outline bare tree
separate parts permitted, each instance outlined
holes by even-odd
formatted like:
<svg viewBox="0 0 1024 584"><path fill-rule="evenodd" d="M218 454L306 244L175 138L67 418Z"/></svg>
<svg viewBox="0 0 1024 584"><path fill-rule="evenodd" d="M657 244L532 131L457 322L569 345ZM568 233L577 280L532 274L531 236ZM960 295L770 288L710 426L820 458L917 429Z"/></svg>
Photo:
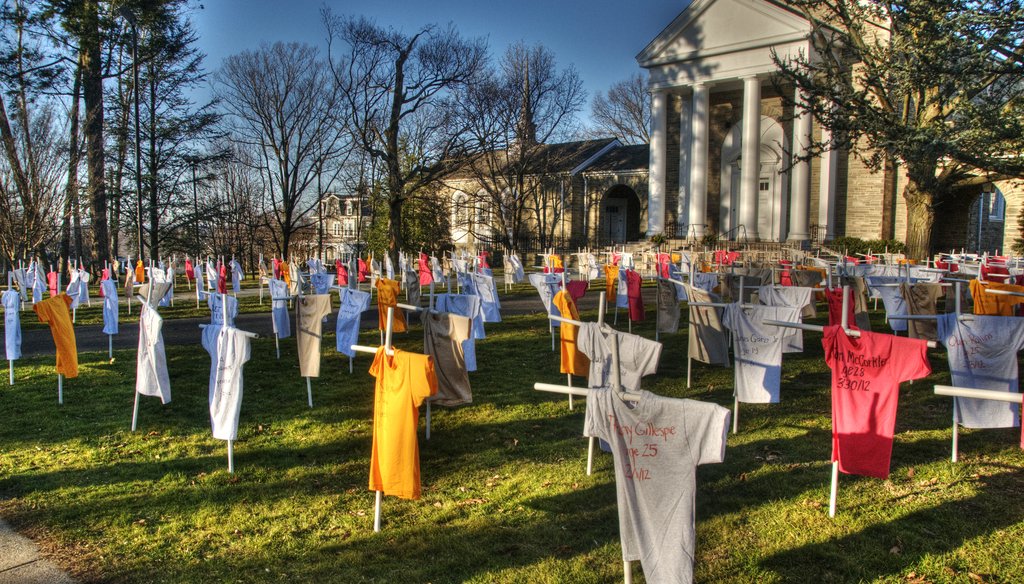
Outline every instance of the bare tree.
<svg viewBox="0 0 1024 584"><path fill-rule="evenodd" d="M614 83L605 94L599 93L594 96L591 105L591 117L594 123L589 133L596 137L614 137L624 144L647 144L650 140L649 132L651 111L651 104L646 82L643 76L638 73L625 80Z"/></svg>
<svg viewBox="0 0 1024 584"><path fill-rule="evenodd" d="M270 208L267 217L273 228L280 253L287 258L292 236L301 228L317 203L310 193L326 161L341 156L347 149L340 94L316 48L298 43L276 43L254 51L248 51L229 57L215 76L215 92L225 107L232 140L253 149L259 157L259 167L266 175Z"/></svg>
<svg viewBox="0 0 1024 584"><path fill-rule="evenodd" d="M421 195L432 185L455 170L449 161L466 153L471 145L466 136L466 123L453 95L479 74L486 61L485 41L464 39L451 27L426 26L411 34L382 28L364 18L339 17L324 9L323 18L328 34L329 49L336 41L347 45L347 53L332 58L332 71L344 98L344 108L349 118L356 146L379 163L385 177L384 192L388 209L388 250L397 266L397 252L404 248L403 207L408 200Z"/></svg>
<svg viewBox="0 0 1024 584"><path fill-rule="evenodd" d="M550 141L567 138L573 131L576 113L582 108L585 96L580 79L573 67L558 70L553 53L542 45L527 46L520 43L509 46L501 61L499 71L486 73L473 82L461 100L478 153L466 159L459 176L469 177L478 188L468 196L469 209L456 209L455 217L461 221L459 227L471 232L480 240L516 249L525 235L527 221L531 218L542 246L551 243L556 218L563 212L564 193L551 175L575 152L572 148L550 147Z"/></svg>

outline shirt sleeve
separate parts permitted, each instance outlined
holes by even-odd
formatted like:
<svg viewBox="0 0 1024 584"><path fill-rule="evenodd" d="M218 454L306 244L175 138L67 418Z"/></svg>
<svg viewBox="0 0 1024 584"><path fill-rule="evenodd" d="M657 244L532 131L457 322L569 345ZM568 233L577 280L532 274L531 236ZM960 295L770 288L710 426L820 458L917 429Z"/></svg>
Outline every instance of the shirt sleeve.
<svg viewBox="0 0 1024 584"><path fill-rule="evenodd" d="M386 362L386 355L385 348L381 345L377 350L373 361L369 369L369 374L376 378L380 377Z"/></svg>
<svg viewBox="0 0 1024 584"><path fill-rule="evenodd" d="M608 440L607 429L607 399L612 390L591 390L586 400L586 404L584 430L584 436L600 438L607 441Z"/></svg>
<svg viewBox="0 0 1024 584"><path fill-rule="evenodd" d="M727 433L729 428L730 410L716 404L691 400L683 400L685 409L682 419L684 424L683 430L694 461L698 464L719 463L724 461Z"/></svg>
<svg viewBox="0 0 1024 584"><path fill-rule="evenodd" d="M912 339L904 337L894 337L890 361L897 369L894 373L900 382L922 378L930 375L932 371L927 355L927 341L920 339Z"/></svg>

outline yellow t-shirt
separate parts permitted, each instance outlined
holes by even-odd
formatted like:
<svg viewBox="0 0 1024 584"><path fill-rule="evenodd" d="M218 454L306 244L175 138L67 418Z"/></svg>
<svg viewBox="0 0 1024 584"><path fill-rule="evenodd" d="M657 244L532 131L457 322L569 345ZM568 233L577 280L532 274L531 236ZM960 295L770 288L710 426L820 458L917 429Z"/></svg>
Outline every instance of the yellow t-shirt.
<svg viewBox="0 0 1024 584"><path fill-rule="evenodd" d="M67 294L62 292L58 295L36 303L32 306L40 321L49 324L56 348L56 372L70 379L78 376L78 369L77 346L69 308L73 301Z"/></svg>
<svg viewBox="0 0 1024 584"><path fill-rule="evenodd" d="M1024 292L1024 287L1015 285L992 282L982 282L974 278L969 282L970 292L974 302L974 315L992 315L1013 316L1016 304L1024 303L1024 297L993 294L985 292L986 289L1019 292Z"/></svg>
<svg viewBox="0 0 1024 584"><path fill-rule="evenodd" d="M135 279L136 283L140 284L144 283L145 279L145 270L143 262L140 260L138 260L135 269Z"/></svg>
<svg viewBox="0 0 1024 584"><path fill-rule="evenodd" d="M418 499L420 495L420 477L417 435L418 421L418 408L425 399L437 393L437 382L432 359L426 355L394 350L394 356L387 357L384 347L379 347L369 371L376 378L374 402L372 450L368 489L408 499Z"/></svg>
<svg viewBox="0 0 1024 584"><path fill-rule="evenodd" d="M398 309L397 305L400 289L400 285L398 281L385 278L380 278L377 283L378 297L379 329L386 330L387 314L387 307L394 307L394 312L392 328L392 332L407 332L404 312Z"/></svg>
<svg viewBox="0 0 1024 584"><path fill-rule="evenodd" d="M588 357L581 351L577 349L577 339L578 326L567 323L560 323L561 373L566 373L586 377L589 371L590 362ZM569 318L575 320L579 320L577 308L571 296L565 291L560 291L553 297L553 302L560 312L563 318Z"/></svg>
<svg viewBox="0 0 1024 584"><path fill-rule="evenodd" d="M611 264L605 264L604 269L606 280L606 302L610 303L615 301L617 290L617 281L619 274L619 270L618 266Z"/></svg>

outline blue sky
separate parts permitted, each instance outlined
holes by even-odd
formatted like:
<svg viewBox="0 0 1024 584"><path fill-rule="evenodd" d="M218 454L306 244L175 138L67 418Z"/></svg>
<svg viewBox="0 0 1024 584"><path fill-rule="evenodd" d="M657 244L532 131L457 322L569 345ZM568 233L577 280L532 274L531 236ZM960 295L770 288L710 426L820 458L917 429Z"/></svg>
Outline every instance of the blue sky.
<svg viewBox="0 0 1024 584"><path fill-rule="evenodd" d="M499 57L508 45L520 40L530 44L541 43L553 51L560 67L574 64L588 93L587 116L590 98L597 92L606 91L611 84L641 71L634 58L688 4L688 0L555 0L551 1L521 0L506 3L463 0L379 0L371 3L342 0L198 0L205 8L194 13L201 49L207 54L206 69L215 71L225 57L275 41L298 41L323 46L325 36L318 12L326 4L337 14L360 14L375 20L378 24L411 31L430 23L446 24L450 21L465 36L487 38L492 56Z"/></svg>

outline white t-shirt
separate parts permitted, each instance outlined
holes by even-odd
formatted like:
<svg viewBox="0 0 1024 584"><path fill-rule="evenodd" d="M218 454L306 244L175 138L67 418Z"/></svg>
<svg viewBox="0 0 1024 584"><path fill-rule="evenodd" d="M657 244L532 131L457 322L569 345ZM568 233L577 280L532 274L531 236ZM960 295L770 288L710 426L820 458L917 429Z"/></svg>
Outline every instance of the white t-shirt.
<svg viewBox="0 0 1024 584"><path fill-rule="evenodd" d="M356 352L351 349L352 344L357 344L362 313L369 309L371 298L370 293L348 288L341 290L340 307L336 323L336 347L338 352L350 357L354 357Z"/></svg>
<svg viewBox="0 0 1024 584"><path fill-rule="evenodd" d="M67 295L72 299L72 303L70 307L72 310L77 309L80 303L81 294L80 289L82 285L81 280L81 272L77 270L71 270L70 280L66 288Z"/></svg>
<svg viewBox="0 0 1024 584"><path fill-rule="evenodd" d="M162 335L162 319L156 310L152 308L147 304L143 304L142 311L138 321L140 325L137 358L137 367L136 390L139 394L161 398L162 403L166 404L171 401L171 390Z"/></svg>
<svg viewBox="0 0 1024 584"><path fill-rule="evenodd" d="M211 311L211 325L218 326L224 324L224 307L221 294L209 294L207 299L208 305ZM238 311L238 302L237 298L227 295L222 296L226 301L228 317L227 325L234 326Z"/></svg>
<svg viewBox="0 0 1024 584"><path fill-rule="evenodd" d="M506 282L512 284L517 284L523 281L525 277L523 266L518 256L514 254L511 254L504 259L508 265L505 272L506 276Z"/></svg>
<svg viewBox="0 0 1024 584"><path fill-rule="evenodd" d="M248 336L238 329L229 327L208 327L203 330L202 344L211 356L211 365L209 387L209 404L213 437L222 440L236 440L243 390L243 366L251 357L251 348Z"/></svg>
<svg viewBox="0 0 1024 584"><path fill-rule="evenodd" d="M952 385L961 387L1013 392L1019 392L1018 363L1017 353L1024 348L1024 318L1016 317L974 315L961 320L953 313L938 315L937 327L939 341L946 346ZM956 422L970 428L995 428L1019 426L1019 404L991 400L964 398L957 398Z"/></svg>
<svg viewBox="0 0 1024 584"><path fill-rule="evenodd" d="M480 297L483 322L501 322L500 303L496 286L492 276L475 273L471 275L476 292Z"/></svg>
<svg viewBox="0 0 1024 584"><path fill-rule="evenodd" d="M243 268L237 260L234 259L230 261L232 288L234 293L238 294L241 289L240 282L243 275Z"/></svg>
<svg viewBox="0 0 1024 584"><path fill-rule="evenodd" d="M641 377L656 373L663 344L636 335L616 332L610 326L589 322L578 328L577 337L577 348L590 358L590 368L588 376L588 387L595 388L612 386L612 350L611 343L617 340L618 344L620 379L621 387L628 391L636 391L640 389Z"/></svg>
<svg viewBox="0 0 1024 584"><path fill-rule="evenodd" d="M763 320L777 320L785 322L800 322L799 307L759 306L744 308L734 302L725 308L723 314L723 324L732 330L735 350L734 381L736 398L743 403L778 403L780 398L781 370L783 347L787 335L799 330L764 324Z"/></svg>
<svg viewBox="0 0 1024 584"><path fill-rule="evenodd" d="M101 287L103 294L103 317L104 325L102 331L104 334L113 335L119 333L119 298L117 294L117 287L115 282L111 279L101 281Z"/></svg>
<svg viewBox="0 0 1024 584"><path fill-rule="evenodd" d="M2 298L2 303L4 307L5 315L5 344L7 360L13 361L22 357L21 344L22 338L20 320L20 307L21 297L18 291L11 289L3 291Z"/></svg>
<svg viewBox="0 0 1024 584"><path fill-rule="evenodd" d="M288 310L288 288L286 283L282 280L271 278L267 280L271 298L271 310L272 322L274 331L278 338L287 338L291 336L290 321Z"/></svg>
<svg viewBox="0 0 1024 584"><path fill-rule="evenodd" d="M204 290L204 282L203 271L201 266L196 266L193 272L195 277L196 287L196 294L197 300L202 300L205 293Z"/></svg>
<svg viewBox="0 0 1024 584"><path fill-rule="evenodd" d="M548 274L532 273L528 275L529 283L537 290L547 312L552 315L560 316L560 312L552 303L553 298L558 291L560 286L561 280L560 276L555 274Z"/></svg>
<svg viewBox="0 0 1024 584"><path fill-rule="evenodd" d="M592 391L587 399L584 435L600 438L609 444L613 453L621 546L624 561L640 561L647 582L663 584L682 584L692 582L695 544L695 517L696 469L698 465L724 461L730 411L719 405L686 399L669 398L642 391L635 402L625 401L614 391Z"/></svg>

